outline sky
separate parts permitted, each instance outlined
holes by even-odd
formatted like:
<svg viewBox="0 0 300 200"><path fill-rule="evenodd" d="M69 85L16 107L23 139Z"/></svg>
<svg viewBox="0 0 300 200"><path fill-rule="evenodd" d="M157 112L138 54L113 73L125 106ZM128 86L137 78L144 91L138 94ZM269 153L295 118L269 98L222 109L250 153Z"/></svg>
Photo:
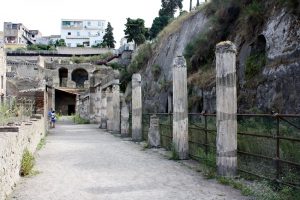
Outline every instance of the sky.
<svg viewBox="0 0 300 200"><path fill-rule="evenodd" d="M158 12L161 6L161 0L81 0L83 1L75 0L12 0L14 1L6 0L1 0L1 6L2 8L0 14L0 31L3 31L3 22L23 23L28 29L36 30L34 29L40 30L43 36L54 35L60 35L60 25L61 19L101 19L109 21L114 29L113 33L115 39L118 48L119 42L124 35L125 24L128 17L133 19L140 18L144 19L146 27L150 27L154 18L158 16ZM183 10L188 10L190 0L183 0ZM196 5L196 0L193 0L193 5Z"/></svg>

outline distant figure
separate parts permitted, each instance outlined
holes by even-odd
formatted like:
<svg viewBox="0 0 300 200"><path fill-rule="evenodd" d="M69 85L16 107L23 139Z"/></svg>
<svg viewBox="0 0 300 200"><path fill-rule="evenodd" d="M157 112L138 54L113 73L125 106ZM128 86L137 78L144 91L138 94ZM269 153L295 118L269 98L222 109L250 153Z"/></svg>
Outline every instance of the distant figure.
<svg viewBox="0 0 300 200"><path fill-rule="evenodd" d="M48 112L48 119L50 127L51 127L51 117L53 109L51 108Z"/></svg>
<svg viewBox="0 0 300 200"><path fill-rule="evenodd" d="M51 113L51 128L55 128L56 116L54 109Z"/></svg>

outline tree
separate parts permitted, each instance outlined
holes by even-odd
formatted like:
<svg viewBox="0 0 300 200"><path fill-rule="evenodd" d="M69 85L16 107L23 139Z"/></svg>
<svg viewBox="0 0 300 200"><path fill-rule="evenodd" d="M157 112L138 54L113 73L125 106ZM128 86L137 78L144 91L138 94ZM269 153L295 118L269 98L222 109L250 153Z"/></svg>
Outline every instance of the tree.
<svg viewBox="0 0 300 200"><path fill-rule="evenodd" d="M197 0L197 2L196 6L198 7L200 5L199 0Z"/></svg>
<svg viewBox="0 0 300 200"><path fill-rule="evenodd" d="M156 17L153 21L152 25L149 32L150 39L154 39L163 28L169 23L170 17L168 16L159 16L161 17Z"/></svg>
<svg viewBox="0 0 300 200"><path fill-rule="evenodd" d="M113 32L113 28L110 23L109 21L107 27L105 30L105 35L103 37L103 41L101 46L105 46L110 48L114 48L115 46L115 44L113 44L117 41L114 40Z"/></svg>
<svg viewBox="0 0 300 200"><path fill-rule="evenodd" d="M189 11L193 10L192 9L192 0L190 0L190 6Z"/></svg>
<svg viewBox="0 0 300 200"><path fill-rule="evenodd" d="M135 19L127 18L127 22L125 25L126 29L124 30L125 34L125 39L126 37L129 42L132 41L134 41L136 45L139 45L145 42L146 38L145 36L146 32L147 32L144 24L145 24L144 20L139 18L137 19Z"/></svg>
<svg viewBox="0 0 300 200"><path fill-rule="evenodd" d="M177 9L179 8L181 10L183 6L182 3L183 0L162 0L162 5L161 5L162 7L159 12L159 16L167 16L174 17L174 15Z"/></svg>
<svg viewBox="0 0 300 200"><path fill-rule="evenodd" d="M66 46L65 40L63 39L58 39L60 40L56 40L55 45L56 47L59 46L57 47L64 46L62 47Z"/></svg>

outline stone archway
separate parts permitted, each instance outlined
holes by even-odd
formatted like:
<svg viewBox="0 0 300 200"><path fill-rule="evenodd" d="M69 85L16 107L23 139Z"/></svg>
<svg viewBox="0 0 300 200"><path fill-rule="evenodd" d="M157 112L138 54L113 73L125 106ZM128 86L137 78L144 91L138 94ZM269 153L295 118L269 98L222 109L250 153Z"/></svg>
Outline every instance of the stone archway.
<svg viewBox="0 0 300 200"><path fill-rule="evenodd" d="M89 80L89 76L87 71L85 69L79 68L74 70L73 69L72 76L72 82L73 80L76 84L76 88L84 88L84 84L86 80Z"/></svg>
<svg viewBox="0 0 300 200"><path fill-rule="evenodd" d="M67 69L63 67L59 69L59 86L62 87L67 87L68 73L68 69Z"/></svg>

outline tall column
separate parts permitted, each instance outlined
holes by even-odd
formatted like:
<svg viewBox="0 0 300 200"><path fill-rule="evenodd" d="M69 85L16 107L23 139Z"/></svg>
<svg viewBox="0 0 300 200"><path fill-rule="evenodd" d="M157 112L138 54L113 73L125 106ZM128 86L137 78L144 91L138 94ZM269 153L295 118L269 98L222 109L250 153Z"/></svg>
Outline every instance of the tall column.
<svg viewBox="0 0 300 200"><path fill-rule="evenodd" d="M96 97L95 101L96 107L96 121L97 123L101 123L101 108L102 92L101 94L102 89L101 86L98 86L96 89Z"/></svg>
<svg viewBox="0 0 300 200"><path fill-rule="evenodd" d="M105 129L107 128L107 92L105 91L101 91L102 98L101 101L101 123L100 128Z"/></svg>
<svg viewBox="0 0 300 200"><path fill-rule="evenodd" d="M217 44L216 49L216 92L217 128L217 137L216 141L217 145L217 170L219 175L224 176L235 176L237 169L237 111L237 103L236 80L236 47L231 41L221 42L222 43Z"/></svg>
<svg viewBox="0 0 300 200"><path fill-rule="evenodd" d="M122 101L121 118L121 136L124 137L128 137L129 135L129 111L127 105L125 101L125 99L123 96Z"/></svg>
<svg viewBox="0 0 300 200"><path fill-rule="evenodd" d="M178 155L178 159L188 159L188 112L187 89L187 73L186 62L183 56L179 56L174 59L173 64L173 142L174 148Z"/></svg>
<svg viewBox="0 0 300 200"><path fill-rule="evenodd" d="M133 74L132 79L132 137L133 141L142 141L142 100L141 81L141 75L139 74Z"/></svg>
<svg viewBox="0 0 300 200"><path fill-rule="evenodd" d="M113 129L113 119L114 121L113 116L114 118L113 113L113 108L112 93L110 88L107 88L106 92L107 98L107 130L112 131Z"/></svg>
<svg viewBox="0 0 300 200"><path fill-rule="evenodd" d="M119 85L113 85L112 89L112 93L113 109L113 132L116 133L120 133L120 89Z"/></svg>

